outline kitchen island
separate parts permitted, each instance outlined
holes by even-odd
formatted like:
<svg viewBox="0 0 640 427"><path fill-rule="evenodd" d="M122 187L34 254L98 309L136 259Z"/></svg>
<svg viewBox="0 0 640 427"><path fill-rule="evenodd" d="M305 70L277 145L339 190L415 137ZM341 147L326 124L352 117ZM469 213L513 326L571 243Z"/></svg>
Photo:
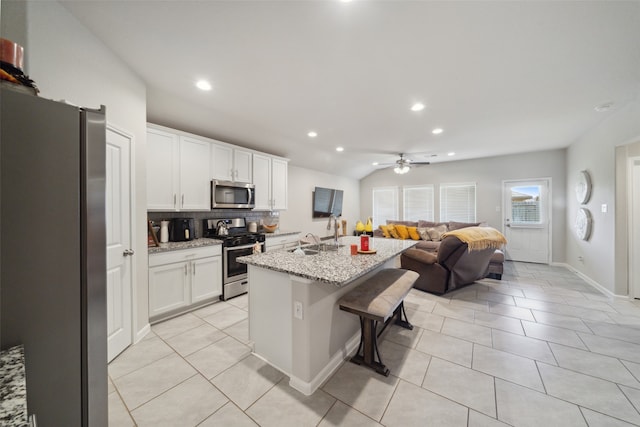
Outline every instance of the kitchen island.
<svg viewBox="0 0 640 427"><path fill-rule="evenodd" d="M380 269L398 267L397 258L401 253L415 245L417 241L375 238L371 240L372 249L376 250L375 254L350 255L350 245L359 243L359 237L341 237L339 242L342 246L336 250L327 250L311 255L299 255L289 250L281 250L239 258L238 261L248 264L249 286L249 334L254 353L289 376L291 386L306 395L312 394L340 365L345 358L356 349L359 342L360 328L358 317L340 310L336 303L340 297L355 287L365 282Z"/></svg>

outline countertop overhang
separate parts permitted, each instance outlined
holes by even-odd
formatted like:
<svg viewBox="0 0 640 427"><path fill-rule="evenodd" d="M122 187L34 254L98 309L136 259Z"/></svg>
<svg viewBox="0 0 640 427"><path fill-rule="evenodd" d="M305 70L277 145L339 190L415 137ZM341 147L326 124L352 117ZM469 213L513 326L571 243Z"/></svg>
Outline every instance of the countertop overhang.
<svg viewBox="0 0 640 427"><path fill-rule="evenodd" d="M337 250L325 251L312 255L300 255L293 253L291 249L279 250L237 258L238 262L260 267L267 269L285 273L315 281L323 282L340 287L344 286L363 275L383 264L390 259L414 246L419 241L377 238L370 238L370 247L376 250L376 254L364 254L350 255L350 245L355 244L359 245L360 237L342 236L339 240L339 244L344 245Z"/></svg>

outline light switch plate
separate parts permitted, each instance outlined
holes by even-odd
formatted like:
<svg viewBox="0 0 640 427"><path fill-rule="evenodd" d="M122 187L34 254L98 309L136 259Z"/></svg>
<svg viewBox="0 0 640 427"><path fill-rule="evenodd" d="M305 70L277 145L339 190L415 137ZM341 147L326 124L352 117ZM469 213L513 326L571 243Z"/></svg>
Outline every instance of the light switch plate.
<svg viewBox="0 0 640 427"><path fill-rule="evenodd" d="M608 209L608 208L607 204L602 204L601 207L601 212L603 213L607 213Z"/></svg>

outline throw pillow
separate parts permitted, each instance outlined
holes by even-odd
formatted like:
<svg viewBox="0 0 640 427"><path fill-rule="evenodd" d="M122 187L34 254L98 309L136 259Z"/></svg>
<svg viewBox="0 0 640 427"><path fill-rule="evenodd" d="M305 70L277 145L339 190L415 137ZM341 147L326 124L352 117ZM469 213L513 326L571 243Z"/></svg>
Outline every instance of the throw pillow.
<svg viewBox="0 0 640 427"><path fill-rule="evenodd" d="M422 240L429 241L431 240L431 238L428 232L428 228L424 227L417 227L417 232Z"/></svg>
<svg viewBox="0 0 640 427"><path fill-rule="evenodd" d="M445 225L440 225L435 227L429 228L427 230L432 241L440 241L444 233L447 232L447 226Z"/></svg>
<svg viewBox="0 0 640 427"><path fill-rule="evenodd" d="M391 236L392 237L398 239L399 239L399 235L396 229L395 225L391 224L389 225L387 225L387 227Z"/></svg>
<svg viewBox="0 0 640 427"><path fill-rule="evenodd" d="M389 232L388 227L387 225L379 225L379 228L382 232L384 237L386 238L390 238L391 236Z"/></svg>
<svg viewBox="0 0 640 427"><path fill-rule="evenodd" d="M408 233L409 233L409 237L413 240L418 240L420 239L420 235L418 234L417 227L407 227Z"/></svg>
<svg viewBox="0 0 640 427"><path fill-rule="evenodd" d="M404 240L409 238L409 233L406 225L399 224L395 224L394 226L399 236L399 238Z"/></svg>
<svg viewBox="0 0 640 427"><path fill-rule="evenodd" d="M448 230L451 231L468 227L477 226L481 223L470 223L460 222L450 221L448 225Z"/></svg>

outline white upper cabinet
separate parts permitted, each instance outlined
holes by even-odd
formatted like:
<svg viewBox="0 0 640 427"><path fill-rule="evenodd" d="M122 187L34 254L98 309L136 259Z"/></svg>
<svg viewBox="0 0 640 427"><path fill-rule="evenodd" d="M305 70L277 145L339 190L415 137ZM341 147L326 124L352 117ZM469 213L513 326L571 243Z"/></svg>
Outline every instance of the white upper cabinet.
<svg viewBox="0 0 640 427"><path fill-rule="evenodd" d="M177 209L177 199L179 191L180 178L179 175L179 137L174 134L151 128L147 128L147 206L148 210L160 210L164 211Z"/></svg>
<svg viewBox="0 0 640 427"><path fill-rule="evenodd" d="M282 159L272 158L272 174L271 187L272 209L277 210L287 210L287 197L288 191L287 187L288 179L288 162Z"/></svg>
<svg viewBox="0 0 640 427"><path fill-rule="evenodd" d="M255 190L256 210L287 210L287 184L288 176L287 171L288 163L285 159L276 158L265 155L253 153L253 182L255 186Z"/></svg>
<svg viewBox="0 0 640 427"><path fill-rule="evenodd" d="M209 142L175 134L163 130L152 128L147 128L147 209L163 211L184 211L210 210L209 169L210 146Z"/></svg>
<svg viewBox="0 0 640 427"><path fill-rule="evenodd" d="M213 143L211 147L211 178L219 180L245 182L252 182L252 152L236 148L226 145Z"/></svg>
<svg viewBox="0 0 640 427"><path fill-rule="evenodd" d="M210 191L209 168L210 144L209 142L182 136L180 138L180 177L181 187L180 210L210 210Z"/></svg>

